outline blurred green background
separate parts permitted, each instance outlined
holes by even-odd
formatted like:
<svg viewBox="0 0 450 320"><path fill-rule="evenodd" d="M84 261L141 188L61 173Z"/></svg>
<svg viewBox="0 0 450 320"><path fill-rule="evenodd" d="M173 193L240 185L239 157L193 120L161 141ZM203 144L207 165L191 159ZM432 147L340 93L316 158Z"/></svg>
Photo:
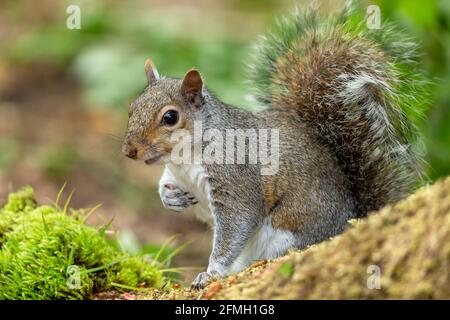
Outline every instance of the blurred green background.
<svg viewBox="0 0 450 320"><path fill-rule="evenodd" d="M43 203L53 198L63 183L68 182L68 191L75 189L74 206L93 206L99 202L104 205L90 223L101 223L112 218L132 243L161 243L171 235L180 234L179 243L194 242L177 259L178 265L205 266L210 248L210 231L190 216L171 213L162 208L156 190L161 168L150 168L124 159L120 152L121 137L125 129L128 105L146 85L143 67L146 58L151 57L161 74L180 77L194 65L202 72L208 87L226 102L244 107L250 107L249 86L246 82L246 63L251 62L252 47L259 34L266 32L279 16L290 13L295 5L306 1L247 0L129 1L69 1L45 0L41 2L4 0L0 2L0 203L5 201L7 193L25 184L32 184ZM428 110L419 126L426 144L427 173L432 181L450 173L450 1L446 0L382 0L364 2L380 5L381 19L395 21L404 31L399 37L411 35L420 43L422 58L417 68L433 81ZM81 30L66 29L67 7L73 3L81 7ZM337 10L343 1L316 1L324 11Z"/></svg>

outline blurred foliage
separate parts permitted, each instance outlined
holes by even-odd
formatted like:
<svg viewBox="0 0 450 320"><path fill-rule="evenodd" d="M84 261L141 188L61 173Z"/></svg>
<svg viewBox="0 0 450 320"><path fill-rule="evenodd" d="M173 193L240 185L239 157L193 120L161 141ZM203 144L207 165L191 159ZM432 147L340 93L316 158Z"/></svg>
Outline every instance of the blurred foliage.
<svg viewBox="0 0 450 320"><path fill-rule="evenodd" d="M450 89L450 42L450 2L446 0L421 1L417 0L400 0L394 1L378 0L381 10L382 18L394 21L421 43L422 61L421 66L428 76L434 83L431 95L430 108L421 124L421 128L424 134L427 151L427 160L429 164L429 175L432 181L443 175L450 175Z"/></svg>
<svg viewBox="0 0 450 320"><path fill-rule="evenodd" d="M264 33L275 18L286 13L286 4L292 5L293 1L255 0L217 2L228 10L238 14L239 18L227 25L222 23L228 18L225 11L221 20L211 18L209 9L188 8L190 3L175 10L173 4L161 11L161 5L154 10L151 5L142 7L114 2L98 1L89 3L79 0L82 11L82 30L69 30L65 28L65 8L70 3L63 1L58 3L59 14L52 20L31 31L24 33L8 45L1 55L16 63L44 62L59 65L69 70L78 79L88 107L125 107L144 87L143 62L150 56L162 74L181 77L187 69L195 66L203 73L207 86L226 102L245 107L252 106L246 99L249 89L245 83L245 62L251 61L251 46L255 42L257 33ZM446 0L423 1L419 0L375 0L381 9L382 20L392 20L406 31L398 37L411 35L421 43L422 60L419 66L435 83L432 87L430 106L420 126L425 138L430 179L434 180L440 176L450 174L450 52L450 2ZM203 20L197 24L201 29L189 25L189 15L194 21ZM12 7L20 14L20 4L14 3ZM0 165L9 161L0 159Z"/></svg>
<svg viewBox="0 0 450 320"><path fill-rule="evenodd" d="M81 159L77 152L76 148L73 145L65 144L60 146L50 146L41 151L39 156L37 160L38 164L44 171L47 176L51 179L58 181L64 181L67 176L79 163Z"/></svg>
<svg viewBox="0 0 450 320"><path fill-rule="evenodd" d="M2 137L2 139L0 142L0 169L5 169L13 165L18 158L20 154L19 150L20 146L16 141L7 137Z"/></svg>
<svg viewBox="0 0 450 320"><path fill-rule="evenodd" d="M176 26L169 24L156 12L149 11L144 13L130 10L120 7L107 8L106 1L97 1L96 5L82 12L82 25L80 30L68 30L65 26L66 15L60 15L57 20L34 31L24 34L8 47L5 54L10 60L19 63L42 62L60 65L69 68L79 80L84 90L88 105L95 107L121 107L142 91L146 84L143 69L143 63L150 56L155 63L161 74L180 77L190 68L195 67L201 70L210 88L218 92L220 97L231 103L241 104L246 91L243 87L244 73L242 61L248 56L251 43L243 42L240 38L232 39L225 39L226 35L188 33Z"/></svg>

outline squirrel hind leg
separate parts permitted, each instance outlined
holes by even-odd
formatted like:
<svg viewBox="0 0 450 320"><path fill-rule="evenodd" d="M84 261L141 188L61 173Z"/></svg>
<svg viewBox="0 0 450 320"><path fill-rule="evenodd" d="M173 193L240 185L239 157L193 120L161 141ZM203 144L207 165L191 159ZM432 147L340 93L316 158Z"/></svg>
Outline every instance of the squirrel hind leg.
<svg viewBox="0 0 450 320"><path fill-rule="evenodd" d="M263 222L246 245L239 256L234 262L230 269L230 273L236 273L242 270L256 261L276 258L286 254L289 249L295 248L297 243L296 236L293 232L287 230L277 229L272 226L271 219L270 217L266 217Z"/></svg>

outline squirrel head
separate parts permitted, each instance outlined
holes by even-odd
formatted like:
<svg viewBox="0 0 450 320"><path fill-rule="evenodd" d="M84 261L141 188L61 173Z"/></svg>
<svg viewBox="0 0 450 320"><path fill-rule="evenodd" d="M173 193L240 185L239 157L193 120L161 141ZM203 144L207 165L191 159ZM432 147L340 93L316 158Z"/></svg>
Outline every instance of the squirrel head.
<svg viewBox="0 0 450 320"><path fill-rule="evenodd" d="M163 163L170 161L170 153L177 142L170 139L171 135L175 130L184 129L192 133L194 120L203 107L203 81L199 72L194 69L189 70L182 79L160 77L152 62L149 58L145 64L145 72L148 81L148 85L140 96L130 105L128 123L125 137L122 148L123 153L129 158L134 159L144 160L146 164Z"/></svg>

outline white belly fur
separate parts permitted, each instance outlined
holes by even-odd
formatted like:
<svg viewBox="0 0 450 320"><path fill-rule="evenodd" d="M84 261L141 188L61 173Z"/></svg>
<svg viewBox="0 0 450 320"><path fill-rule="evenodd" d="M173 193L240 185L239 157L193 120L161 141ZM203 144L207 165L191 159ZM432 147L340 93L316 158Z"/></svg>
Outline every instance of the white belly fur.
<svg viewBox="0 0 450 320"><path fill-rule="evenodd" d="M259 260L272 259L285 254L288 249L295 247L295 237L292 232L273 228L270 217L264 219L263 223L251 238L231 267L228 273L235 273L240 271L254 262Z"/></svg>
<svg viewBox="0 0 450 320"><path fill-rule="evenodd" d="M252 263L259 260L276 258L284 254L290 248L295 247L295 236L292 232L273 228L270 217L268 216L250 239L227 273L229 274L241 271ZM213 225L212 206L210 202L210 186L207 180L207 174L206 170L203 166L198 164L186 165L181 165L167 164L169 169L180 184L186 190L194 194L198 201L194 208L196 216L203 221Z"/></svg>

